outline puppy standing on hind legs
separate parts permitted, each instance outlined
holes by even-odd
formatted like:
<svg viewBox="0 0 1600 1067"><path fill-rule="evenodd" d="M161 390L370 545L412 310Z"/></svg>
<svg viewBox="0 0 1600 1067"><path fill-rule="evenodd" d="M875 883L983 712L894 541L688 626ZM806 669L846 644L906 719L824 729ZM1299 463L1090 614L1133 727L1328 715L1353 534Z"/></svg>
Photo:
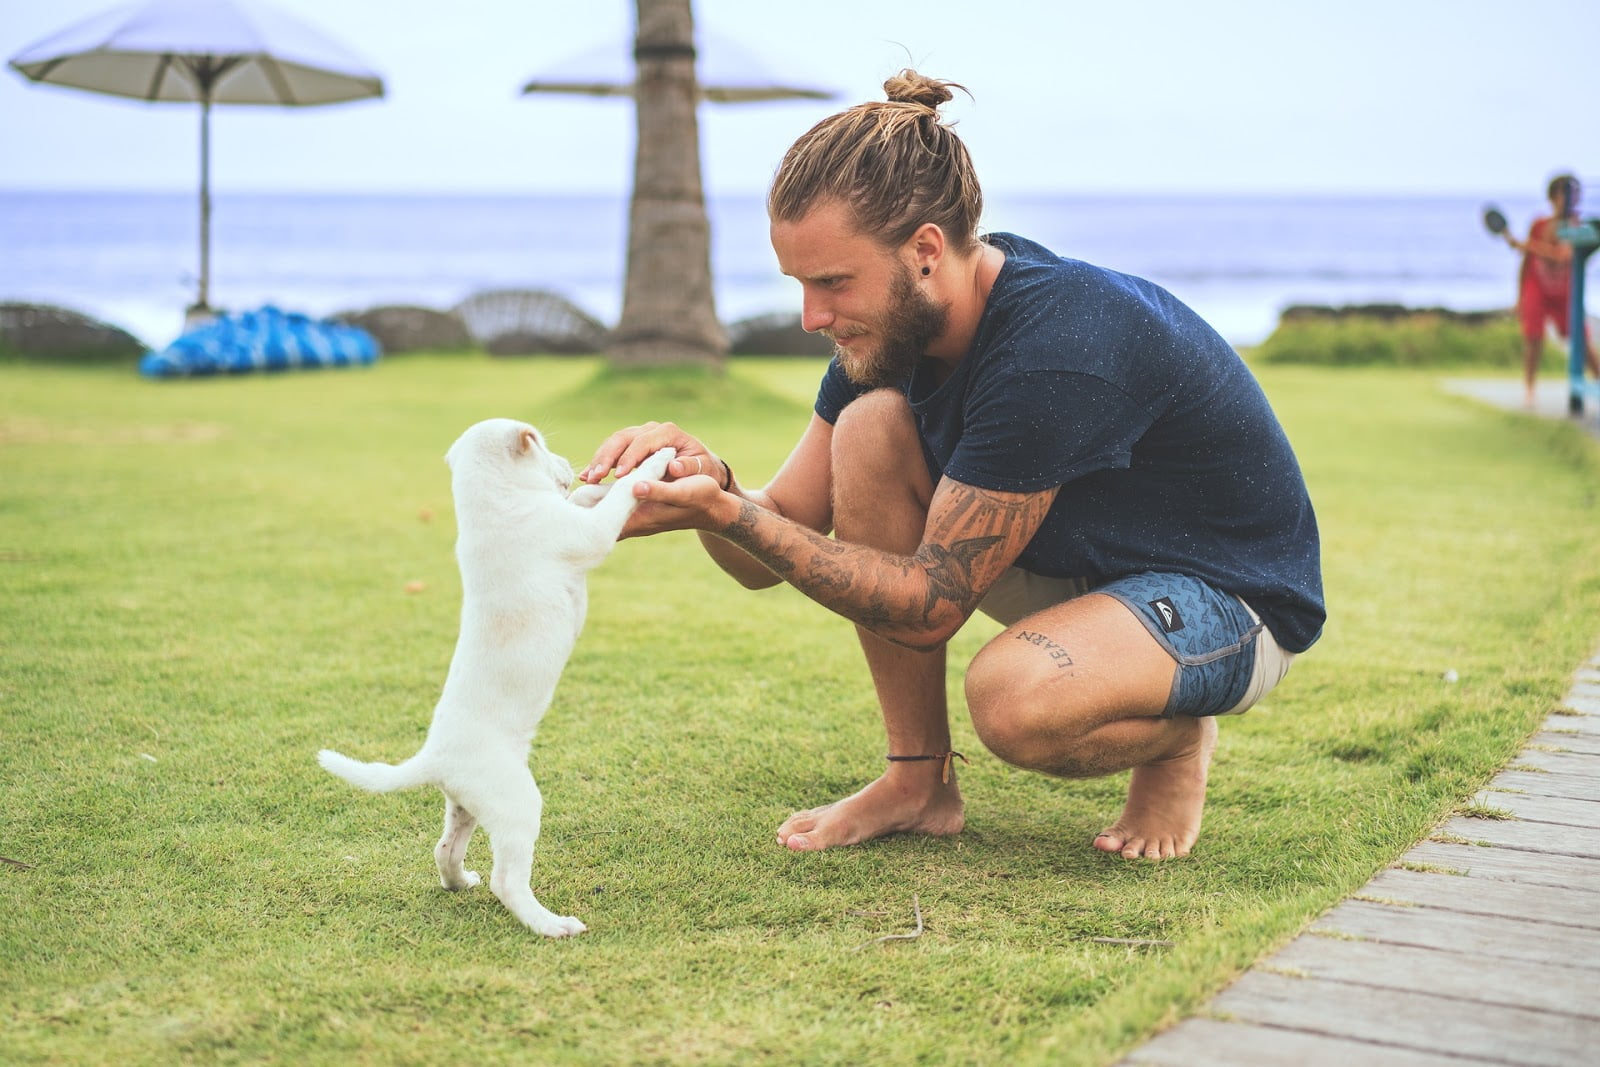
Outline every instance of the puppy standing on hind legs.
<svg viewBox="0 0 1600 1067"><path fill-rule="evenodd" d="M447 452L458 524L457 556L464 588L460 635L426 740L418 753L399 765L360 762L326 749L318 754L322 767L369 792L387 792L431 783L445 794L444 830L434 852L442 886L450 891L470 888L481 880L462 865L468 842L478 824L489 834L493 864L489 888L518 919L540 934L561 938L587 929L576 917L558 916L539 903L530 887L533 854L540 831L542 798L528 766L529 747L584 622L587 604L585 574L608 556L636 503L632 483L662 479L675 450L661 449L607 491L587 485L568 496L574 473L566 460L550 452L536 428L510 419L491 419L469 428Z"/></svg>

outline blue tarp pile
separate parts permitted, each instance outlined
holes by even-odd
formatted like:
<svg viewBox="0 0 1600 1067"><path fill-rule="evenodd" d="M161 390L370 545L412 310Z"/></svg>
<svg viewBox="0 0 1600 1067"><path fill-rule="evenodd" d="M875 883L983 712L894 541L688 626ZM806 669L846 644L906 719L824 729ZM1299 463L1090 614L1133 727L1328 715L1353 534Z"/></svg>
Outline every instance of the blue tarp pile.
<svg viewBox="0 0 1600 1067"><path fill-rule="evenodd" d="M351 325L283 311L268 304L257 310L224 314L182 335L161 352L149 351L140 362L140 373L149 377L178 377L371 364L380 356L380 346L370 332Z"/></svg>

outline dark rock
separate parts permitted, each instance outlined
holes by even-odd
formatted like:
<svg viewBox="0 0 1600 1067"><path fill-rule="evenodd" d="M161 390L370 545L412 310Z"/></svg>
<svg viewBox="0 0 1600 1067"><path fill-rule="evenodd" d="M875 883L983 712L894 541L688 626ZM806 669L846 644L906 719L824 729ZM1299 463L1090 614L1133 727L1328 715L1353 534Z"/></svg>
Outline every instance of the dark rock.
<svg viewBox="0 0 1600 1067"><path fill-rule="evenodd" d="M731 355L827 356L833 354L833 343L819 334L808 333L801 328L799 315L788 313L775 313L743 319L728 326Z"/></svg>
<svg viewBox="0 0 1600 1067"><path fill-rule="evenodd" d="M136 362L146 349L145 345L125 330L69 309L49 305L0 302L0 354L38 361L86 364L99 363Z"/></svg>
<svg viewBox="0 0 1600 1067"><path fill-rule="evenodd" d="M341 312L332 318L365 329L377 339L386 355L417 351L459 351L475 347L473 339L462 319L454 312L409 305L389 305L358 311Z"/></svg>

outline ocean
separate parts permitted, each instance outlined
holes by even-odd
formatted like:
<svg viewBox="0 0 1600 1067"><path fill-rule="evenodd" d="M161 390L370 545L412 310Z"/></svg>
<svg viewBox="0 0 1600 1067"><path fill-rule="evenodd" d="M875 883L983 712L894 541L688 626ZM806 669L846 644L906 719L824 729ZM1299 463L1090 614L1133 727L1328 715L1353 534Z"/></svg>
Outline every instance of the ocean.
<svg viewBox="0 0 1600 1067"><path fill-rule="evenodd" d="M1484 201L1463 197L991 195L984 211L983 229L1021 233L1067 255L1151 279L1179 296L1237 346L1258 343L1271 332L1283 307L1293 304L1393 303L1471 310L1506 308L1514 302L1515 255L1479 223ZM609 324L619 313L625 255L627 204L625 195L381 195L221 194L213 200L211 304L244 310L266 304L318 316L395 302L447 309L478 290L540 287L558 292ZM148 345L161 348L181 332L183 309L194 300L198 270L198 197L182 193L0 192L0 300L59 304L127 329ZM726 322L773 312L799 312L799 288L778 272L768 241L763 199L757 194L709 197L718 314ZM1539 204L1534 197L1496 201L1522 234Z"/></svg>

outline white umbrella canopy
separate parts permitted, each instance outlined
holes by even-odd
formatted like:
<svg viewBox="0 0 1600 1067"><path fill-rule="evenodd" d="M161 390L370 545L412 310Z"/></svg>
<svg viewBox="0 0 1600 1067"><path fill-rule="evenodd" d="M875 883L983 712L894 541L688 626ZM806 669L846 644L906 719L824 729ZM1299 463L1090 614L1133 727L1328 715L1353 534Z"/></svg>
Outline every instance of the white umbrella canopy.
<svg viewBox="0 0 1600 1067"><path fill-rule="evenodd" d="M200 274L196 311L208 311L210 199L209 178L209 116L212 103L299 107L336 103L384 95L383 79L342 46L301 21L264 5L233 0L149 0L93 16L34 44L10 59L9 66L33 81L150 101L197 102L201 109Z"/></svg>
<svg viewBox="0 0 1600 1067"><path fill-rule="evenodd" d="M835 92L797 84L792 80L771 72L769 64L738 43L715 33L699 33L701 41L695 52L700 98L717 103L737 103L792 99L833 99ZM564 58L523 85L521 93L560 93L596 96L632 96L635 75L632 40L601 44Z"/></svg>

